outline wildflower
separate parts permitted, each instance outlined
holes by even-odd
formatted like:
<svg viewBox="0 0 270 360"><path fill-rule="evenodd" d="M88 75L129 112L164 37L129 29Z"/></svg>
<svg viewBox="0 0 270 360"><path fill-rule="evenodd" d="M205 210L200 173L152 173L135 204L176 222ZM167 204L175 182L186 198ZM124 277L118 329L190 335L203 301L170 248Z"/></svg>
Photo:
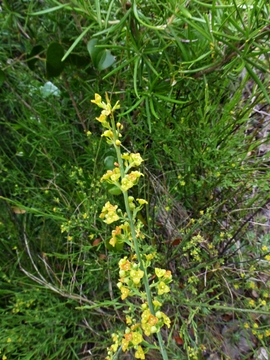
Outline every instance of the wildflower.
<svg viewBox="0 0 270 360"><path fill-rule="evenodd" d="M130 316L126 316L126 323L127 325L131 325L132 323L132 318Z"/></svg>
<svg viewBox="0 0 270 360"><path fill-rule="evenodd" d="M270 330L265 330L265 336L268 337L270 336Z"/></svg>
<svg viewBox="0 0 270 360"><path fill-rule="evenodd" d="M252 289L255 289L256 288L256 284L253 282L251 281L248 283L248 287Z"/></svg>
<svg viewBox="0 0 270 360"><path fill-rule="evenodd" d="M170 292L170 289L164 282L160 282L158 285L158 295L162 295L162 294Z"/></svg>
<svg viewBox="0 0 270 360"><path fill-rule="evenodd" d="M163 318L164 324L166 324L169 329L170 327L171 321L169 317L165 314L162 312L161 313Z"/></svg>
<svg viewBox="0 0 270 360"><path fill-rule="evenodd" d="M249 324L247 323L245 323L244 326L245 329L248 329L249 328Z"/></svg>
<svg viewBox="0 0 270 360"><path fill-rule="evenodd" d="M158 322L158 318L155 316L151 314L150 313L148 320L148 324L152 326L156 324Z"/></svg>
<svg viewBox="0 0 270 360"><path fill-rule="evenodd" d="M128 297L130 291L129 290L129 289L123 286L122 286L120 290L122 294L121 297L122 301L123 300Z"/></svg>
<svg viewBox="0 0 270 360"><path fill-rule="evenodd" d="M131 270L130 272L130 276L135 284L137 285L139 284L141 279L143 278L144 274L145 273L141 270Z"/></svg>
<svg viewBox="0 0 270 360"><path fill-rule="evenodd" d="M136 166L140 166L140 165L143 161L143 160L140 155L139 153L131 153L130 156L130 167Z"/></svg>
<svg viewBox="0 0 270 360"><path fill-rule="evenodd" d="M265 258L267 261L270 261L270 254L268 255L266 255Z"/></svg>
<svg viewBox="0 0 270 360"><path fill-rule="evenodd" d="M13 339L9 338L7 340L8 343L12 342L12 340Z"/></svg>
<svg viewBox="0 0 270 360"><path fill-rule="evenodd" d="M265 245L263 246L262 247L262 251L268 251L268 247Z"/></svg>
<svg viewBox="0 0 270 360"><path fill-rule="evenodd" d="M114 247L116 245L117 241L117 239L121 240L119 238L121 235L121 227L117 226L116 226L115 230L112 231L112 237L109 242L109 244L113 246Z"/></svg>
<svg viewBox="0 0 270 360"><path fill-rule="evenodd" d="M121 188L123 192L124 190L124 192L128 190L134 186L132 185L134 185L132 181L130 181L126 176L122 179L121 184Z"/></svg>
<svg viewBox="0 0 270 360"><path fill-rule="evenodd" d="M159 278L163 277L166 273L166 270L164 269L159 268L155 268L155 273L158 278Z"/></svg>
<svg viewBox="0 0 270 360"><path fill-rule="evenodd" d="M147 201L143 199L137 198L136 201L141 205L148 204L148 202Z"/></svg>
<svg viewBox="0 0 270 360"><path fill-rule="evenodd" d="M104 132L101 136L103 137L104 136L110 139L113 139L113 132L111 130L108 130L104 131Z"/></svg>
<svg viewBox="0 0 270 360"><path fill-rule="evenodd" d="M91 102L96 104L96 105L100 106L102 98L101 97L99 94L95 93L95 99L93 100L91 100Z"/></svg>
<svg viewBox="0 0 270 360"><path fill-rule="evenodd" d="M115 206L110 203L111 202L106 202L105 206L103 208L101 213L99 217L104 220L105 223L110 224L115 221L119 220L119 216L116 213L116 211L118 207L116 204Z"/></svg>
<svg viewBox="0 0 270 360"><path fill-rule="evenodd" d="M154 253L150 254L144 254L144 256L145 256L147 261L151 261L156 255L155 251Z"/></svg>
<svg viewBox="0 0 270 360"><path fill-rule="evenodd" d="M140 359L144 360L145 359L145 355L143 350L141 346L138 346L137 351L135 353L135 357L136 359Z"/></svg>
<svg viewBox="0 0 270 360"><path fill-rule="evenodd" d="M119 263L118 264L121 271L121 269L124 270L130 270L130 263L128 259L127 261L127 256L123 257L125 258L120 259Z"/></svg>
<svg viewBox="0 0 270 360"><path fill-rule="evenodd" d="M128 348L129 343L132 339L132 334L131 332L129 333L124 334L124 338L122 340L122 350L125 352Z"/></svg>
<svg viewBox="0 0 270 360"><path fill-rule="evenodd" d="M137 332L133 332L132 335L132 342L134 346L135 346L142 342L143 341L143 337L142 337L141 333Z"/></svg>

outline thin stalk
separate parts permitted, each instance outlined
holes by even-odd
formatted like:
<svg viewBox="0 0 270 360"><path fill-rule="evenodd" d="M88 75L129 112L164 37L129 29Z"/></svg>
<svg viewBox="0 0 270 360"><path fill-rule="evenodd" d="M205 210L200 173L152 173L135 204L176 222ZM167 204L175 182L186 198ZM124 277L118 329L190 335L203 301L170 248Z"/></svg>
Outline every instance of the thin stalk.
<svg viewBox="0 0 270 360"><path fill-rule="evenodd" d="M143 283L145 288L147 299L148 304L151 314L155 315L152 299L152 296L150 288L147 274L147 270L144 266L143 262L141 259L141 254L139 249L139 245L136 237L136 233L133 218L128 199L128 191L124 191L123 194L125 205L125 207L129 221L129 223L135 251L140 268L144 274L143 279ZM117 134L115 122L113 114L111 114L111 123L114 136L114 146L116 151L118 163L120 168L121 180L125 177L124 165L122 160L120 147L115 144L115 140L119 140L118 134ZM161 353L164 360L168 360L166 349L160 332L158 332L157 335Z"/></svg>

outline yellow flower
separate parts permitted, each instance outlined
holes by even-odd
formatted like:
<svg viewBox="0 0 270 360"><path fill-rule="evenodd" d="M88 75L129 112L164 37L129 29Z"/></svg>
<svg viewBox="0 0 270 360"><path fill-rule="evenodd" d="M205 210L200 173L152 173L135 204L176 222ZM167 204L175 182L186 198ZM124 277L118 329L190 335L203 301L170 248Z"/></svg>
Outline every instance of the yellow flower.
<svg viewBox="0 0 270 360"><path fill-rule="evenodd" d="M144 254L144 256L145 256L147 261L151 261L156 255L155 251L153 254Z"/></svg>
<svg viewBox="0 0 270 360"><path fill-rule="evenodd" d="M155 325L158 321L158 318L155 316L151 314L150 315L148 319L148 324L151 326Z"/></svg>
<svg viewBox="0 0 270 360"><path fill-rule="evenodd" d="M136 201L141 205L148 204L148 202L147 201L143 199L137 198Z"/></svg>
<svg viewBox="0 0 270 360"><path fill-rule="evenodd" d="M104 136L110 139L113 139L113 132L111 130L108 130L104 131L104 133L100 136Z"/></svg>
<svg viewBox="0 0 270 360"><path fill-rule="evenodd" d="M247 323L245 323L244 326L244 328L248 329L249 328L249 324Z"/></svg>
<svg viewBox="0 0 270 360"><path fill-rule="evenodd" d="M122 286L120 290L122 294L121 297L122 301L123 300L128 297L129 293L129 289L123 286Z"/></svg>
<svg viewBox="0 0 270 360"><path fill-rule="evenodd" d="M270 255L266 255L265 258L267 261L270 261Z"/></svg>
<svg viewBox="0 0 270 360"><path fill-rule="evenodd" d="M112 238L110 239L109 244L113 246L113 248L116 244L118 239L120 242L121 238L121 227L117 226L116 226L115 230L112 231Z"/></svg>
<svg viewBox="0 0 270 360"><path fill-rule="evenodd" d="M141 279L143 278L144 274L145 273L141 270L131 270L130 272L130 276L135 284L139 284Z"/></svg>
<svg viewBox="0 0 270 360"><path fill-rule="evenodd" d="M133 185L133 182L128 179L126 175L122 180L121 183L121 188L123 192L124 190L124 192L128 190L133 187L134 183Z"/></svg>
<svg viewBox="0 0 270 360"><path fill-rule="evenodd" d="M8 343L12 342L12 340L13 339L9 338L7 340Z"/></svg>
<svg viewBox="0 0 270 360"><path fill-rule="evenodd" d="M263 246L262 247L262 251L268 251L268 247L265 245Z"/></svg>
<svg viewBox="0 0 270 360"><path fill-rule="evenodd" d="M171 322L170 318L165 314L162 312L161 312L163 319L164 323L166 324L168 328L170 328Z"/></svg>
<svg viewBox="0 0 270 360"><path fill-rule="evenodd" d="M126 323L127 325L131 325L132 323L132 318L130 316L126 316Z"/></svg>
<svg viewBox="0 0 270 360"><path fill-rule="evenodd" d="M96 93L95 94L95 99L90 101L93 103L94 103L99 106L99 104L100 104L102 99L100 95Z"/></svg>
<svg viewBox="0 0 270 360"><path fill-rule="evenodd" d="M135 346L142 342L143 341L143 337L142 337L141 333L137 332L133 332L132 335L132 340L131 340L134 346Z"/></svg>
<svg viewBox="0 0 270 360"><path fill-rule="evenodd" d="M117 221L119 218L119 217L116 213L116 211L118 207L117 205L113 205L109 202L107 202L103 208L101 213L99 217L104 220L105 223L110 224L113 222Z"/></svg>
<svg viewBox="0 0 270 360"><path fill-rule="evenodd" d="M135 357L136 359L140 359L144 360L145 359L145 355L143 350L141 346L138 346L137 351L135 353Z"/></svg>
<svg viewBox="0 0 270 360"><path fill-rule="evenodd" d="M166 270L164 269L159 268L155 268L155 273L158 278L159 278L163 277L166 273Z"/></svg>
<svg viewBox="0 0 270 360"><path fill-rule="evenodd" d="M160 282L158 286L158 295L162 295L162 294L170 292L170 288L163 282Z"/></svg>
<svg viewBox="0 0 270 360"><path fill-rule="evenodd" d="M130 332L131 333L124 334L124 338L122 340L122 350L125 352L127 350L129 343L132 339L132 333Z"/></svg>
<svg viewBox="0 0 270 360"><path fill-rule="evenodd" d="M141 157L139 153L131 153L129 159L131 168L133 166L140 166L140 164L144 161Z"/></svg>
<svg viewBox="0 0 270 360"><path fill-rule="evenodd" d="M119 261L119 266L121 270L125 270L126 271L130 270L130 264L129 259L128 261L126 256L123 260L122 258L121 264Z"/></svg>
<svg viewBox="0 0 270 360"><path fill-rule="evenodd" d="M251 281L248 283L248 287L252 289L255 289L256 288L256 284L253 282Z"/></svg>

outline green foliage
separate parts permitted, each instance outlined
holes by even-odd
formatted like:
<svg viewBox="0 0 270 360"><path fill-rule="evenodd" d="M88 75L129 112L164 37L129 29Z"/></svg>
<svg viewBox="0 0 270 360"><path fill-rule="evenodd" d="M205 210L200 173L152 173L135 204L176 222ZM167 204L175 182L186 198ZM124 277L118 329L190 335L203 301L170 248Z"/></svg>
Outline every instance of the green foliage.
<svg viewBox="0 0 270 360"><path fill-rule="evenodd" d="M173 325L164 335L169 359L193 359L214 354L217 349L221 356L241 358L257 351L255 344L264 349L269 348L269 218L268 214L269 190L269 6L266 0L228 2L176 1L90 1L72 0L64 4L59 1L4 1L0 12L1 47L0 52L0 171L2 180L0 194L0 221L1 313L2 329L0 341L2 359L71 358L104 358L111 341L111 334L125 329L124 307L117 288L119 259L129 255L130 249L126 244L121 252L114 252L109 248L110 232L99 217L105 202L110 201L123 209L123 201L114 186L99 183L102 174L114 167L115 155L100 139L100 129L95 118L100 115L90 102L95 93L106 94L121 103L119 118L124 126L121 146L142 155L144 177L139 188L132 189L134 198L146 198L150 206L137 215L144 224L145 252L157 251L154 267L171 269L174 281L171 294L166 297L165 311ZM159 359L153 348L147 355L151 359ZM240 351L236 345L243 344L243 337L249 345Z"/></svg>

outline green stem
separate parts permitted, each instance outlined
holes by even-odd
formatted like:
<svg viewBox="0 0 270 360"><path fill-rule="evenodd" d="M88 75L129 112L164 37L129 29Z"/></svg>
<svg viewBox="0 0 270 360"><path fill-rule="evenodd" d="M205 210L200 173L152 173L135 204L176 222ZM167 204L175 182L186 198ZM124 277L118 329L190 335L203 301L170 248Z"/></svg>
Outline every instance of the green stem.
<svg viewBox="0 0 270 360"><path fill-rule="evenodd" d="M152 296L150 288L146 269L142 260L138 242L136 236L135 226L134 223L128 199L128 192L123 190L123 194L127 216L128 218L135 251L140 268L144 274L143 279L143 283L145 288L147 299L148 304L151 314L155 315L154 307L153 305ZM115 122L113 114L111 114L111 119L112 129L114 136L114 145L120 170L121 178L122 180L125 176L125 173L123 161L121 156L121 152L120 147L115 144L115 140L119 140L117 135ZM164 360L168 360L166 349L160 332L158 332L157 335L161 353Z"/></svg>

